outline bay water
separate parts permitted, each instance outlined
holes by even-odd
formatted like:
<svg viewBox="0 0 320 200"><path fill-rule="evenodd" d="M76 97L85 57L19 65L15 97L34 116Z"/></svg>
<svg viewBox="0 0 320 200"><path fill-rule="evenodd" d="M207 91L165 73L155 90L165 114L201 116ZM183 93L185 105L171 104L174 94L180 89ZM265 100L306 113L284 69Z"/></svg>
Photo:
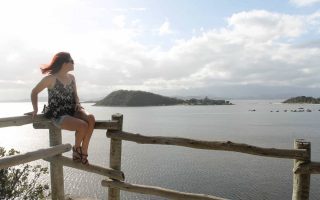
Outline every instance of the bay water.
<svg viewBox="0 0 320 200"><path fill-rule="evenodd" d="M312 156L312 161L320 161L320 105L302 104L282 104L280 100L233 100L234 105L210 106L183 106L137 107L96 107L89 103L82 104L86 110L94 114L97 120L110 120L113 113L120 113L124 115L123 131L152 136L159 136L182 137L202 140L217 141L229 141L270 148L281 148L292 149L294 140L301 138L311 142ZM122 170L125 174L127 182L137 184L156 186L186 192L209 194L231 199L274 200L291 199L292 191L292 178L293 160L263 157L231 152L201 150L175 146L157 145L147 145L124 141L122 147ZM18 127L0 128L0 147L11 148L25 152L49 147L49 137L48 130L34 130L31 124ZM101 187L101 181L105 177L66 167L64 169L65 193L74 196L101 199L107 199L107 188ZM106 137L106 131L96 129L91 140L89 151L89 161L93 164L108 167L109 157L110 139ZM31 103L0 103L0 117L19 116L32 110ZM312 175L310 198L312 200L320 199L320 175ZM162 198L125 192L121 192L121 199L157 200ZM74 144L74 133L69 131L63 131L63 143ZM46 161L36 161L32 163L48 166ZM291 110L301 110L311 109L311 112L291 112ZM41 178L41 182L49 182L49 176ZM65 156L71 157L71 152L66 152ZM45 104L40 102L39 109Z"/></svg>

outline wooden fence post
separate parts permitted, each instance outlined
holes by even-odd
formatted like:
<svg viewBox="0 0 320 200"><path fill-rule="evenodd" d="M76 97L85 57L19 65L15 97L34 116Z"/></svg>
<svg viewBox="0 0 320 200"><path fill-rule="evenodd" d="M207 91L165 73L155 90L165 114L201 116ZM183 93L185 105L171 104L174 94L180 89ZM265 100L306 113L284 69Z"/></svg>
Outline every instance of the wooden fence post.
<svg viewBox="0 0 320 200"><path fill-rule="evenodd" d="M293 177L293 189L292 200L307 200L309 199L310 181L310 174L295 174L294 172ZM303 160L294 160L294 168L295 168L299 165L305 163L310 163L311 157L311 143L309 142L307 142L302 139L297 139L299 140L295 140L294 147L296 149L306 149L308 152L309 156L307 159Z"/></svg>
<svg viewBox="0 0 320 200"><path fill-rule="evenodd" d="M110 145L110 168L116 170L121 170L121 160L122 144L122 140L118 139L111 138ZM108 193L108 200L120 200L120 190L115 188L110 188L109 186ZM112 115L112 120L117 120L118 122L118 127L117 131L122 131L123 123L123 115L119 113Z"/></svg>
<svg viewBox="0 0 320 200"><path fill-rule="evenodd" d="M50 167L51 187L51 192L52 200L64 200L64 186L63 165L60 163L54 162L50 162ZM53 126L49 128L49 140L50 146L54 146L62 144L62 139L61 130Z"/></svg>

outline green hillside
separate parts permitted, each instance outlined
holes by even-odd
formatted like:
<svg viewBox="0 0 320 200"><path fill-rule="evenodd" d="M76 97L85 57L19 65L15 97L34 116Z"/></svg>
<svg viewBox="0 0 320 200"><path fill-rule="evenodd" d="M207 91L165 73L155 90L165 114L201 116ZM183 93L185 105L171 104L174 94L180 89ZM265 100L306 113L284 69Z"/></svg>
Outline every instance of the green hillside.
<svg viewBox="0 0 320 200"><path fill-rule="evenodd" d="M185 100L174 98L164 96L148 92L141 91L118 90L111 93L107 96L101 100L96 102L95 106L154 106L177 105L230 105L234 105L228 101L224 100L213 100L206 97L203 99L199 99L193 98Z"/></svg>
<svg viewBox="0 0 320 200"><path fill-rule="evenodd" d="M320 98L316 98L303 96L297 96L299 97L294 97L286 100L282 103L300 103L315 104L320 104Z"/></svg>
<svg viewBox="0 0 320 200"><path fill-rule="evenodd" d="M119 90L111 93L107 96L95 104L97 106L154 106L169 105L173 105L182 104L184 100L181 100L174 98L167 97L151 93L150 92L138 91Z"/></svg>

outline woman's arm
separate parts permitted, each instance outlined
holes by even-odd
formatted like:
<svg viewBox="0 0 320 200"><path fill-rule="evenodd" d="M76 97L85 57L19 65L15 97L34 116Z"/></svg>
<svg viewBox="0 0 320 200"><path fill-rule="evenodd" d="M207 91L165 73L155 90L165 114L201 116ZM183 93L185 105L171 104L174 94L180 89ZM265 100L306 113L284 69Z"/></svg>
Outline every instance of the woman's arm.
<svg viewBox="0 0 320 200"><path fill-rule="evenodd" d="M50 85L51 85L52 81L52 78L50 76L46 76L48 77L44 77L32 90L31 95L31 100L33 108L33 110L32 114L33 118L35 117L38 112L38 95L39 93Z"/></svg>

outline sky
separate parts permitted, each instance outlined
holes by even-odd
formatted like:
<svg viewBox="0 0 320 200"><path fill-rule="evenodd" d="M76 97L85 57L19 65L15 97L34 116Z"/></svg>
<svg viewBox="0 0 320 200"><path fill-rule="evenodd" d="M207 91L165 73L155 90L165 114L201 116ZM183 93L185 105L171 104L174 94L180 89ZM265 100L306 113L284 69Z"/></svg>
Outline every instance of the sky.
<svg viewBox="0 0 320 200"><path fill-rule="evenodd" d="M43 77L39 69L41 65L49 63L55 54L62 51L70 52L75 62L75 73L79 96L82 101L101 99L111 92L119 89L148 91L167 96L180 97L207 96L213 98L235 99L242 98L252 99L259 98L285 98L302 95L320 97L320 0L227 0L221 1L213 0L59 0L12 0L0 2L0 101L30 99L30 91ZM45 98L48 92L44 91L39 96Z"/></svg>

